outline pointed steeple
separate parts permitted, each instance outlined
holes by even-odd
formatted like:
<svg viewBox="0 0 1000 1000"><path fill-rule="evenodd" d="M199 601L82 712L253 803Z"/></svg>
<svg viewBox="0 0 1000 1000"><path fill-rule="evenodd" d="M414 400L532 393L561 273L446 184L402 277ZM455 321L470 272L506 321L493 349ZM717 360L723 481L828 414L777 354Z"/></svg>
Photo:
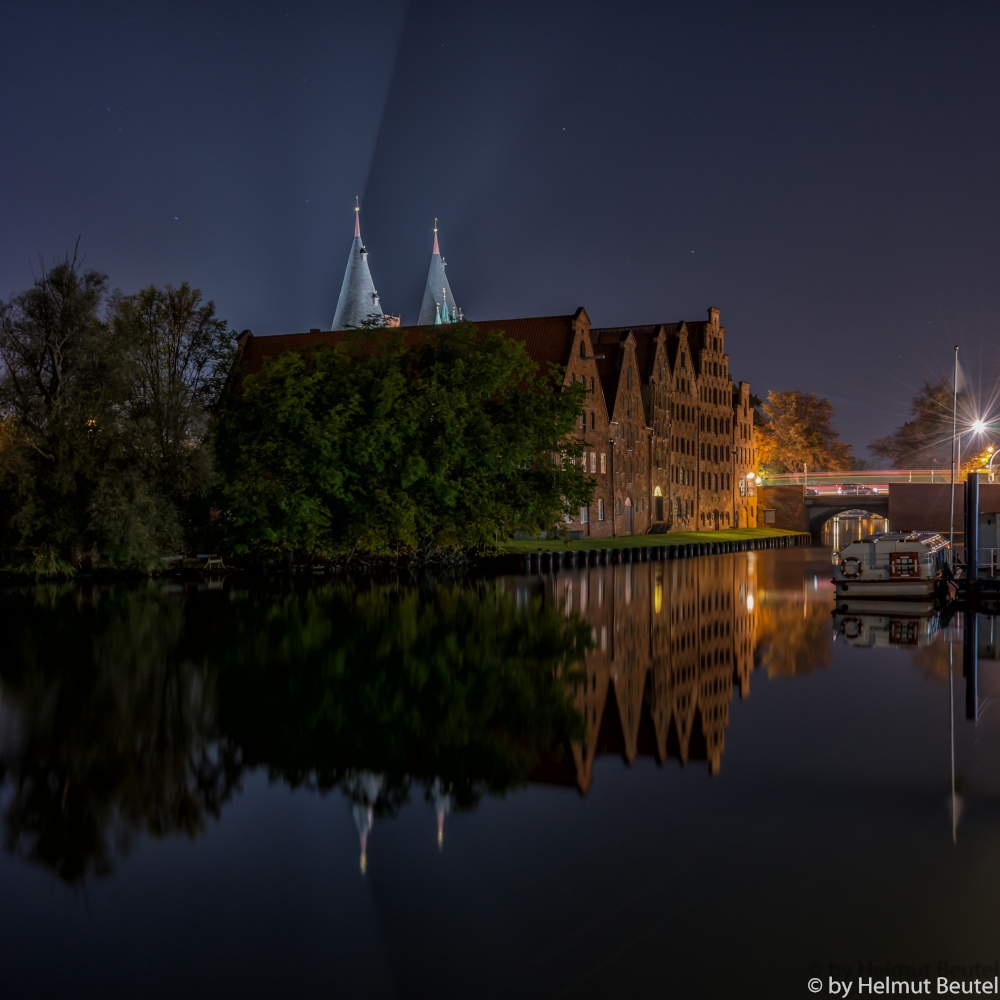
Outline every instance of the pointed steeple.
<svg viewBox="0 0 1000 1000"><path fill-rule="evenodd" d="M454 304L455 300L445 271L446 263L440 252L437 222L435 218L433 250L424 294L418 320L418 325L431 325L454 322L462 316Z"/></svg>
<svg viewBox="0 0 1000 1000"><path fill-rule="evenodd" d="M356 199L354 237L332 325L333 330L359 328L373 321L379 325L384 324L384 317L369 268L366 249L361 239L359 206Z"/></svg>

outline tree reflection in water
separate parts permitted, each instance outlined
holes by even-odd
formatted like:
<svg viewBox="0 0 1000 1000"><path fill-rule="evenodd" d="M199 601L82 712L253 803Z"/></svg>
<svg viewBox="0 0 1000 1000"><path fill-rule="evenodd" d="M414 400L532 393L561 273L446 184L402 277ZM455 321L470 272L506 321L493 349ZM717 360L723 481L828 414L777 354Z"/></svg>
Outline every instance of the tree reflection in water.
<svg viewBox="0 0 1000 1000"><path fill-rule="evenodd" d="M0 760L6 848L73 881L109 873L137 834L196 836L234 793L246 768L260 768L289 785L341 791L352 805L365 869L368 837L377 816L391 814L419 788L437 812L439 845L446 815L531 781L590 788L595 758L604 753L706 762L712 774L720 769L731 699L747 695L756 654L774 675L812 669L828 658L830 594L803 584L802 562L789 560L787 581L755 553L683 561L598 567L545 577L520 577L456 586L322 584L306 587L40 587L7 592L0 608L4 653L0 670Z"/></svg>
<svg viewBox="0 0 1000 1000"><path fill-rule="evenodd" d="M153 586L103 589L39 588L7 593L0 607L0 627L7 653L0 668L0 778L9 790L4 816L6 848L55 869L67 882L112 871L114 854L125 853L135 833L196 835L232 793L244 768L260 766L290 784L342 789L355 804L363 844L374 814L393 812L417 780L443 808L473 806L483 792L498 794L524 782L544 752L577 736L582 726L566 689L590 639L586 626L537 601L519 608L502 587L428 588L325 586L299 590L199 592Z"/></svg>
<svg viewBox="0 0 1000 1000"><path fill-rule="evenodd" d="M65 880L75 883L89 871L102 875L112 871L114 854L125 854L135 834L195 836L231 794L240 774L238 751L214 741L215 683L202 654L185 640L184 603L156 588L77 589L44 585L29 591L6 592L0 606L0 633L5 637L0 682L0 779L7 788L4 816L6 849L52 868Z"/></svg>

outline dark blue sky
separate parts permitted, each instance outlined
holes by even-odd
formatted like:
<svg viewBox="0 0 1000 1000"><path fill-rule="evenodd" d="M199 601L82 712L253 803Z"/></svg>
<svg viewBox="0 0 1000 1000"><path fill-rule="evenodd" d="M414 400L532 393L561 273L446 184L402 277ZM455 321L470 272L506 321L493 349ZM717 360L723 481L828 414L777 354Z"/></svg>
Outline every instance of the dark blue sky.
<svg viewBox="0 0 1000 1000"><path fill-rule="evenodd" d="M702 318L709 304L721 307L735 377L748 379L756 391L797 387L833 397L839 429L864 458L864 445L905 418L909 399L923 377L949 371L952 343L960 343L971 383L989 397L998 371L1000 163L1000 8L995 4L599 4L384 2L349 3L99 5L0 3L5 37L0 79L5 146L0 162L0 292L29 285L33 260L59 255L81 235L87 259L123 289L186 280L201 287L235 328L274 333L329 325L350 246L354 195L361 194L363 231L383 305L412 323L419 307L436 214L455 296L471 319L558 313L584 305L597 325Z"/></svg>

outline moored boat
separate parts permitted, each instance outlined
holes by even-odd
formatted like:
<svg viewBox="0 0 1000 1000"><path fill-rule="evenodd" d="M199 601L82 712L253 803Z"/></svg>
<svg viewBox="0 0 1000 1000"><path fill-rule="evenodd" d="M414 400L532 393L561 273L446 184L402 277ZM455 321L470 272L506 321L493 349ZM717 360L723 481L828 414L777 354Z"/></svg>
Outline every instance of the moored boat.
<svg viewBox="0 0 1000 1000"><path fill-rule="evenodd" d="M838 600L862 598L926 599L934 595L939 586L948 564L948 543L939 533L926 531L876 533L851 543L838 555L832 576Z"/></svg>

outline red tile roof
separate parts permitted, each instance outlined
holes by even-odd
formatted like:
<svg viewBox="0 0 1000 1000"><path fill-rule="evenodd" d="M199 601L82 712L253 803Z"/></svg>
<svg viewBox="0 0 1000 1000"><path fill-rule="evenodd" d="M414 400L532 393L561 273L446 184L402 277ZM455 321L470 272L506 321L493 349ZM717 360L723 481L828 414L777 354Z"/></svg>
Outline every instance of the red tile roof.
<svg viewBox="0 0 1000 1000"><path fill-rule="evenodd" d="M476 322L475 326L482 332L503 331L508 338L523 343L528 354L544 372L550 363L567 365L573 337L573 316L552 316L548 317L485 321ZM349 331L326 331L315 330L304 333L249 337L245 343L243 354L243 371L249 375L260 372L265 359L278 357L287 350L306 350L318 343L336 345L343 340ZM438 327L414 327L399 328L407 345L415 345L432 340Z"/></svg>

